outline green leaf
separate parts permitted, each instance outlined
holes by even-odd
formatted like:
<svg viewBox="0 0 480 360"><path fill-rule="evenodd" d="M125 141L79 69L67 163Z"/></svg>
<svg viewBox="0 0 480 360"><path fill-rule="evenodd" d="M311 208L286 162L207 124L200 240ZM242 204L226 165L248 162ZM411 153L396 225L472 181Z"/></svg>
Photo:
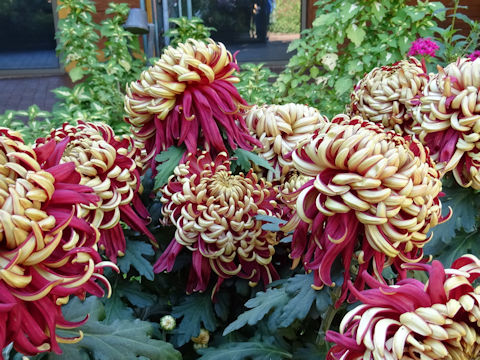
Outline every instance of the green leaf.
<svg viewBox="0 0 480 360"><path fill-rule="evenodd" d="M297 319L303 320L307 315L319 292L315 290L310 286L313 284L313 274L297 274L295 277L288 280L285 288L286 294L291 297L287 304L283 307L282 312L278 319L279 327L288 327Z"/></svg>
<svg viewBox="0 0 480 360"><path fill-rule="evenodd" d="M152 263L143 257L145 256L150 256L154 255L153 247L149 244L144 242L132 240L128 240L126 245L126 249L125 256L119 257L117 263L120 269L124 273L128 273L132 265L137 270L140 275L145 276L149 280L153 280L154 276Z"/></svg>
<svg viewBox="0 0 480 360"><path fill-rule="evenodd" d="M263 221L266 223L262 225L262 229L266 231L279 232L280 230L280 225L282 225L286 223L286 222L287 221L277 217L265 215L257 215L254 217L258 220Z"/></svg>
<svg viewBox="0 0 480 360"><path fill-rule="evenodd" d="M156 299L157 299L155 295L142 291L141 284L136 281L130 281L127 283L123 282L115 289L119 294L127 298L129 302L135 306L142 308L146 307L151 306L155 303Z"/></svg>
<svg viewBox="0 0 480 360"><path fill-rule="evenodd" d="M225 344L217 348L210 347L210 348L197 350L202 355L198 360L241 360L245 359L262 360L272 360L293 359L292 354L285 350L277 346L255 341L251 341L247 342L233 342Z"/></svg>
<svg viewBox="0 0 480 360"><path fill-rule="evenodd" d="M125 60L119 60L119 64L126 70L124 71L130 71L131 67L131 66L130 62L129 62Z"/></svg>
<svg viewBox="0 0 480 360"><path fill-rule="evenodd" d="M455 17L463 21L467 24L471 26L473 26L474 22L475 21L471 19L466 15L461 13L457 13L456 12Z"/></svg>
<svg viewBox="0 0 480 360"><path fill-rule="evenodd" d="M479 193L471 188L464 188L457 184L451 176L448 176L443 179L443 189L445 196L441 198L442 206L442 215L446 216L450 207L453 211L452 217L447 221L432 228L433 238L425 245L425 254L446 256L450 251L450 258L459 253L455 250L462 248L456 246L463 242L465 249L472 247L469 241L471 235L476 233L477 229L477 215L480 211ZM446 250L445 245L452 247L454 249ZM451 253L453 250L455 254Z"/></svg>
<svg viewBox="0 0 480 360"><path fill-rule="evenodd" d="M273 333L279 328L284 328L290 326L295 320L302 320L306 318L314 302L318 311L323 311L330 305L330 299L329 290L326 288L316 292L311 286L313 283L313 273L309 274L298 274L284 282L277 288L271 288L264 292L258 292L255 297L249 300L245 303L245 307L250 309L239 315L237 319L225 328L223 335L226 335L247 325L254 325L261 321L268 313L268 327Z"/></svg>
<svg viewBox="0 0 480 360"><path fill-rule="evenodd" d="M412 20L414 22L415 22L425 17L426 13L425 11L413 10L415 11L410 11L409 10L408 15Z"/></svg>
<svg viewBox="0 0 480 360"><path fill-rule="evenodd" d="M274 171L273 167L269 164L267 160L259 156L255 153L247 151L243 149L238 148L233 152L235 157L237 157L237 161L243 171L248 172L251 168L251 162L268 170Z"/></svg>
<svg viewBox="0 0 480 360"><path fill-rule="evenodd" d="M333 24L336 20L336 14L332 13L327 13L329 14L322 14L316 17L312 25L313 27L317 27L329 25Z"/></svg>
<svg viewBox="0 0 480 360"><path fill-rule="evenodd" d="M409 49L411 45L411 43L410 39L406 36L401 36L403 37L398 38L398 46L402 54L406 54Z"/></svg>
<svg viewBox="0 0 480 360"><path fill-rule="evenodd" d="M455 237L450 240L452 240L447 246L443 246L440 251L436 257L446 268L451 266L454 260L461 256L465 254L478 254L480 250L480 236L477 232L468 233L468 234L462 231L459 233L457 233Z"/></svg>
<svg viewBox="0 0 480 360"><path fill-rule="evenodd" d="M214 331L217 326L215 315L211 298L207 293L186 296L181 304L173 307L171 315L177 319L183 318L178 327L173 332L173 341L177 347L181 346L190 341L191 337L199 336L201 326L210 331Z"/></svg>
<svg viewBox="0 0 480 360"><path fill-rule="evenodd" d="M310 344L306 344L306 347L296 349L294 353L293 354L293 359L298 360L314 360L325 359L328 351L326 347L327 346L321 346L318 344L312 344L308 343Z"/></svg>
<svg viewBox="0 0 480 360"><path fill-rule="evenodd" d="M363 6L359 6L359 5L355 3L351 3L349 7L348 5L342 7L340 11L340 16L342 20L342 22L346 22L350 19L354 17L357 13L363 9Z"/></svg>
<svg viewBox="0 0 480 360"><path fill-rule="evenodd" d="M77 66L69 71L68 73L72 82L75 82L83 78L84 74L83 69Z"/></svg>
<svg viewBox="0 0 480 360"><path fill-rule="evenodd" d="M347 36L357 47L360 46L364 39L366 34L365 30L359 27L355 24L352 24L347 28L346 33Z"/></svg>
<svg viewBox="0 0 480 360"><path fill-rule="evenodd" d="M104 303L105 314L105 318L104 322L108 325L117 319L124 319L133 320L133 311L131 308L127 307L125 303L121 300L120 294L114 286L112 289L112 296L108 299L103 299Z"/></svg>
<svg viewBox="0 0 480 360"><path fill-rule="evenodd" d="M378 1L376 1L371 4L371 6L372 12L377 20L380 21L383 19L385 13L385 9L383 5Z"/></svg>
<svg viewBox="0 0 480 360"><path fill-rule="evenodd" d="M71 321L77 321L82 319L89 313L90 317L86 324L72 330L57 330L58 336L71 337L78 336L78 331L83 331L83 338L80 342L73 344L59 344L64 354L60 355L49 353L38 358L51 360L72 359L114 360L130 360L142 357L152 360L181 360L181 354L173 348L171 344L158 340L152 339L153 327L151 323L137 319L133 320L118 319L110 324L106 324L102 319L105 315L103 306L100 300L95 297L89 297L83 303L76 298L72 299L63 309L65 317Z"/></svg>
<svg viewBox="0 0 480 360"><path fill-rule="evenodd" d="M249 308L251 309L239 315L237 319L226 327L223 333L224 336L247 325L255 325L267 315L272 309L283 307L288 301L288 297L283 289L267 289L267 292L258 292L254 298L250 299L245 303L245 307Z"/></svg>
<svg viewBox="0 0 480 360"><path fill-rule="evenodd" d="M352 78L347 77L343 77L336 81L334 86L335 88L335 93L340 96L341 95L352 90L353 82Z"/></svg>
<svg viewBox="0 0 480 360"><path fill-rule="evenodd" d="M159 164L156 168L158 172L155 178L155 189L158 189L162 187L167 183L169 178L173 173L174 170L179 163L186 150L184 147L180 147L170 146L167 150L162 152L156 156L156 160Z"/></svg>
<svg viewBox="0 0 480 360"><path fill-rule="evenodd" d="M455 183L450 187L444 187L443 190L446 195L443 199L441 197L442 205L446 210L450 206L453 211L453 217L448 221L453 223L456 230L462 229L468 233L476 231L476 219L480 209L479 194L471 188L463 188ZM435 227L433 231L437 232L442 228Z"/></svg>

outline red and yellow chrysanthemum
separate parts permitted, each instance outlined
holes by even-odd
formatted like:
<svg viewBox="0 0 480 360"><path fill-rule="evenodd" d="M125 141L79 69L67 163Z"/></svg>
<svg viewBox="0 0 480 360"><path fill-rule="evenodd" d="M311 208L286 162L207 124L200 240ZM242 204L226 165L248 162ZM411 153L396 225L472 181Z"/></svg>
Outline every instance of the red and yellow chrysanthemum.
<svg viewBox="0 0 480 360"><path fill-rule="evenodd" d="M88 206L97 202L98 198L90 187L79 184L81 177L76 171L73 163L59 164L57 160L48 165L45 160L51 157L56 147L51 143L34 150L25 144L18 133L2 128L0 135L0 349L13 342L15 349L26 355L33 355L45 351L61 352L57 342L75 340L58 338L54 333L57 326L77 326L63 319L60 307L72 295L84 297L86 293L101 296L105 293L95 280L99 280L109 287L108 282L101 274L104 266L114 264L102 262L97 250L98 230L77 215L77 205Z"/></svg>
<svg viewBox="0 0 480 360"><path fill-rule="evenodd" d="M428 233L441 219L441 204L438 198L441 188L440 177L424 148L418 141L396 135L358 117L350 119L342 114L316 131L311 141L305 143L293 153L294 165L301 173L316 177L304 185L297 199L295 216L282 228L285 232L294 230L291 255L297 265L302 259L306 269L315 271L315 286L332 285L330 272L333 262L338 258L342 259L345 271L342 301L346 295L346 284L349 277L353 257L358 263L360 271L369 269L380 279L384 266L393 264L402 277L401 263L421 261L423 257L422 247L429 241ZM359 277L356 286L363 289L363 281Z"/></svg>
<svg viewBox="0 0 480 360"><path fill-rule="evenodd" d="M397 360L408 359L463 360L478 359L480 355L480 288L473 285L474 280L480 276L480 260L472 255L465 255L456 260L450 269L445 269L439 261L435 261L430 265L423 264L422 268L428 270L429 278L427 285L415 279L405 279L392 286L388 286L377 281L364 272L363 276L372 289L359 292L350 282L349 287L361 304L346 314L340 325L340 334L329 330L326 335L327 340L335 343L327 355L327 360L373 360L386 359Z"/></svg>
<svg viewBox="0 0 480 360"><path fill-rule="evenodd" d="M59 145L52 159L48 159L47 164L51 161L70 162L74 163L76 169L81 175L81 184L91 187L101 200L95 204L79 205L79 215L100 230L99 246L105 250L106 254L112 261L116 261L116 257L124 255L126 247L124 234L120 222L123 221L132 228L146 234L154 244L155 239L145 225L150 221L149 215L139 196L140 182L140 169L135 161L138 151L131 138L120 138L116 137L112 128L105 124L86 123L81 121L76 127L66 123L60 128L52 131L48 138L38 139L36 143L46 143L52 139Z"/></svg>
<svg viewBox="0 0 480 360"><path fill-rule="evenodd" d="M329 120L316 109L305 105L291 103L284 105L273 105L255 106L249 110L245 116L247 126L252 134L260 141L263 147L259 149L259 155L269 161L275 171L268 174L268 180L278 180L292 169L292 160L288 155L293 151L300 142L310 138L317 128Z"/></svg>
<svg viewBox="0 0 480 360"><path fill-rule="evenodd" d="M427 85L429 79L425 65L415 58L411 57L407 60L401 60L389 66L384 66L375 68L361 79L355 87L351 95L350 111L352 115L361 115L364 119L383 124L384 128L391 129L400 134L406 133L411 133L412 117L412 100L416 97L421 95L423 90Z"/></svg>
<svg viewBox="0 0 480 360"><path fill-rule="evenodd" d="M225 279L236 276L249 280L252 287L261 280L266 284L279 277L272 264L272 260L277 242L275 233L263 230L261 221L256 219L256 215L276 216L279 211L275 200L277 192L270 183L260 179L251 171L247 174L233 175L230 170L230 163L226 153L221 153L213 160L208 152L204 151L197 156L189 154L185 164L180 164L175 170L167 185L163 188L161 200L163 204L162 213L166 220L174 224L176 228L175 237L154 266L154 272L171 271L178 254L186 247L192 254L192 265L186 292L203 291L207 288L212 271L218 276L213 294Z"/></svg>
<svg viewBox="0 0 480 360"><path fill-rule="evenodd" d="M455 62L448 65L444 69L440 68L438 73L431 78L420 99L420 104L413 110L416 125L413 129L422 143L430 148L431 156L438 164L437 168L443 172L452 171L455 178L459 184L466 187L470 186L476 189L480 189L480 65L480 59L473 61L467 58L460 58Z"/></svg>
<svg viewBox="0 0 480 360"><path fill-rule="evenodd" d="M233 73L239 69L234 58L224 45L210 39L207 43L191 39L185 43L165 49L161 57L153 66L142 72L139 80L127 86L125 100L125 109L128 115L126 121L130 124L135 137L145 144L147 159L151 159L152 168L155 164L155 155L171 146L185 144L189 152L195 153L198 146L206 144L212 149L218 152L227 150L222 137L222 132L226 137L232 150L238 147L248 150L259 144L249 133L242 115L247 104L241 97L233 84L240 80Z"/></svg>

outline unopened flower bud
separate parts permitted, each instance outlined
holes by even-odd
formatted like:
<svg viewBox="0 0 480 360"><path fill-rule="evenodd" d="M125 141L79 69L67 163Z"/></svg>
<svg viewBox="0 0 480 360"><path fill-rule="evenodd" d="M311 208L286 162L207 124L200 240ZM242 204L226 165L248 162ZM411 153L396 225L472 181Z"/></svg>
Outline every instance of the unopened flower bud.
<svg viewBox="0 0 480 360"><path fill-rule="evenodd" d="M170 315L164 315L160 320L160 325L163 330L170 331L176 328L176 321L174 317Z"/></svg>

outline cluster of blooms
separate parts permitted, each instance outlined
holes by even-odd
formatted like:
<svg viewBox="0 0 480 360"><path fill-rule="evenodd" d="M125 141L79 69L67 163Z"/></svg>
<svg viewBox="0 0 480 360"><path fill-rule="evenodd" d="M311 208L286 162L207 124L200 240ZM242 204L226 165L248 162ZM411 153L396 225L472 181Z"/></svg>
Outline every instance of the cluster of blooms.
<svg viewBox="0 0 480 360"><path fill-rule="evenodd" d="M480 86L480 60L461 59L430 79L421 63L413 58L373 70L355 86L351 105L352 117L340 114L329 121L316 110L305 105L291 104L248 108L235 87L237 66L234 58L220 43L191 40L166 49L159 60L126 89L125 108L134 138L118 138L109 126L80 122L78 126L65 125L37 141L33 149L25 145L19 135L3 128L0 132L0 346L13 342L17 350L27 355L45 351L60 351L57 341L66 341L54 335L56 326L77 326L64 320L60 308L71 296L104 295L96 279L109 286L101 271L114 263L101 261L97 244L112 262L125 253L126 245L120 221L145 234L153 244L156 240L146 227L150 216L139 198L140 178L147 166L156 167L156 155L173 145L188 149L161 192L163 225L174 225L176 234L154 265L154 272L171 271L180 252L187 250L192 257L186 292L204 291L214 282L212 296L227 278L238 277L249 280L250 286L279 279L273 260L278 242L277 233L263 229L257 214L288 219L282 230L293 233L290 255L295 266L301 262L307 271L314 271L314 289L334 285L331 276L333 261L340 259L345 270L340 304L348 295L365 303L346 316L338 334L329 331L327 339L337 343L328 356L332 359L446 358L444 353L477 356L480 350L476 334L480 315L479 289L473 289L472 282L480 273L480 261L472 256L462 257L447 271L437 262L426 266L422 248L431 239L430 230L442 221L440 197L442 172L452 169L460 184L479 188L480 110L477 91ZM274 172L233 173L228 150L238 148L254 150L271 164ZM406 269L427 269L432 274L428 285L406 278ZM436 43L420 38L412 47L411 53L434 55ZM385 285L381 270L392 264L400 281L394 286ZM382 126L418 136L420 141L388 131ZM358 266L358 275L355 280L350 268ZM193 342L209 343L199 338Z"/></svg>
<svg viewBox="0 0 480 360"><path fill-rule="evenodd" d="M251 138L250 145L257 143L259 155L269 161L275 171L232 175L228 154L214 144L215 139L204 134L217 125L218 118L210 117L208 126L191 123L196 140L187 146L188 152L162 191L164 223L176 226L175 236L153 267L156 272L171 271L180 252L187 248L193 258L186 292L207 290L213 270L217 277L213 295L225 279L234 276L250 279L252 286L261 281L268 283L278 276L271 262L277 242L275 233L264 230L256 215L282 216L290 221L282 228L286 232L294 230L291 255L295 266L302 260L307 271L314 270L315 288L333 284L330 275L332 264L339 257L343 261L345 278L341 302L347 297L352 260L358 263L360 272L370 270L380 281L383 268L392 264L402 279L406 273L400 264L424 261L422 248L429 240L428 231L442 221L439 197L441 189L440 173L436 170L427 150L416 140L384 131L383 127L360 117L337 116L330 122L315 109L302 104L254 106L245 113L230 113L243 119L234 121L230 133L244 139ZM127 97L127 108L147 103L165 102L163 96L146 95L148 87L169 83L157 74L162 69L179 69L175 62L187 64L191 80L182 83L182 95L201 91L203 108L212 109L233 99L239 104L244 104L234 91L217 93L218 99L212 95L211 87L218 90L215 79L201 86L196 82L198 70L219 59L221 54L207 58L205 49L223 54L223 46L209 41L208 45L191 43L167 50L159 63L142 75L142 81L132 84ZM380 91L390 97L389 111L405 121L412 116L407 110L409 100L420 94L428 79L423 65L413 58L383 69L357 88L381 101ZM160 115L143 110L132 114L140 122L130 121L139 133L150 127L158 133L160 129L149 123L155 119L173 121L180 127L201 115L188 111L183 118L177 116L185 106L175 105L172 97L171 106ZM171 131L165 131L148 145L158 150L183 142ZM231 56L226 54L225 69L212 65L222 81L233 78ZM200 98L178 96L178 105L187 102L188 108L196 108ZM364 280L359 276L354 283L359 290L364 288ZM205 150L197 149L198 144L204 144ZM186 62L191 56L198 62ZM386 70L390 73L386 77L381 74ZM373 86L378 80L382 86ZM214 114L226 113L212 110Z"/></svg>
<svg viewBox="0 0 480 360"><path fill-rule="evenodd" d="M93 206L100 200L92 188L81 184L81 178L73 163L61 163L57 155L61 150L61 146L52 141L33 149L25 144L18 133L2 128L0 134L0 349L12 342L16 350L29 356L46 351L61 352L57 342L71 342L81 339L82 333L75 339L64 339L55 334L56 327L75 327L83 322L73 323L64 320L60 306L68 302L69 296L85 297L86 293L102 297L105 291L96 281L100 280L109 290L108 281L101 275L105 266L115 267L113 263L103 262L97 250L99 235L97 228L80 217L79 206Z"/></svg>
<svg viewBox="0 0 480 360"><path fill-rule="evenodd" d="M345 315L340 326L340 334L329 330L326 335L327 340L336 343L327 354L327 360L422 359L435 359L439 360L458 359L477 359L480 354L480 286L474 287L473 283L480 275L480 260L472 255L465 255L454 261L451 269L445 269L440 262L435 261L430 265L422 264L405 266L407 268L428 270L429 278L427 285L416 279L405 279L392 286L388 286L377 281L367 274L363 273L364 278L371 288L360 292L349 282L349 287L362 304Z"/></svg>
<svg viewBox="0 0 480 360"><path fill-rule="evenodd" d="M458 183L462 186L480 189L480 103L479 99L480 77L480 59L459 58L456 62L450 64L444 68L439 67L438 73L432 74L419 74L424 82L420 88L415 84L416 93L409 91L409 96L403 99L408 115L407 121L399 122L396 117L387 115L386 121L382 121L384 126L399 133L413 134L429 149L431 157L436 163L436 169L444 173L451 171ZM352 94L352 113L360 112L364 114L368 110L370 120L381 119L384 114L382 108L368 107L363 105L372 102L373 97L367 92L356 89ZM374 78L369 74L358 84L368 84L372 88L377 89L382 88L383 79L391 76L389 71L386 67L378 69L381 73ZM379 97L386 98L378 92ZM410 81L413 87L414 81ZM374 102L378 105L379 101Z"/></svg>
<svg viewBox="0 0 480 360"><path fill-rule="evenodd" d="M70 295L83 298L87 295L104 296L104 290L97 282L102 282L110 294L110 285L102 273L105 266L115 268L116 257L124 255L126 247L121 221L150 238L154 244L155 239L146 226L150 219L147 211L140 199L141 150L128 136L122 139L116 136L111 128L104 124L85 123L80 121L77 126L66 124L50 133L47 137L38 139L33 147L26 145L19 134L3 128L0 131L0 349L12 342L16 350L26 355L33 355L46 351L61 352L58 342L74 342L82 339L82 333L76 338L65 339L56 335L56 327L75 328L87 320L74 323L65 320L60 307L69 301ZM102 260L98 248L103 249L112 262Z"/></svg>
<svg viewBox="0 0 480 360"><path fill-rule="evenodd" d="M407 54L409 56L416 56L414 55L426 56L424 55L435 57L436 53L436 52L439 48L439 45L435 42L433 41L429 38L420 38L412 42L411 48L409 50Z"/></svg>
<svg viewBox="0 0 480 360"><path fill-rule="evenodd" d="M424 147L416 140L399 136L359 117L350 118L345 115L339 115L318 129L311 140L298 147L293 153L293 164L301 173L316 177L304 184L296 202L296 213L282 229L287 232L294 230L291 255L297 265L302 259L306 270L315 270L314 286L321 288L324 284L333 285L330 274L332 265L337 257L341 257L345 268L343 291L339 301L343 301L347 295L347 282L350 278L350 265L354 257L358 262L360 272L371 268L379 281L384 267L393 264L401 278L406 274L400 265L405 262L417 262L423 259L422 247L429 239L427 232L441 221L441 204L438 198L441 188L440 176ZM365 284L359 276L354 285L361 290Z"/></svg>

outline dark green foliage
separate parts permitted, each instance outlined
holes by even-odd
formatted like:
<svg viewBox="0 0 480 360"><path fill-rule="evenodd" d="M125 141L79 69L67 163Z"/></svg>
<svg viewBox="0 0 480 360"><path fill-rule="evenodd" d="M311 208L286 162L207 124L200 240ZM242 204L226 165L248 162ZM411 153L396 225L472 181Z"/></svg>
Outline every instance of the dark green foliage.
<svg viewBox="0 0 480 360"><path fill-rule="evenodd" d="M83 319L86 314L91 314L87 323L74 330L57 330L57 335L68 337L78 336L78 330L82 331L84 337L82 341L75 344L61 344L63 352L61 356L50 354L39 355L35 359L79 359L102 360L129 360L143 357L153 360L176 360L181 359L181 355L169 343L151 338L153 328L151 323L144 321L118 318L110 322L105 321L105 310L100 300L94 297L90 297L82 303L77 299L72 299L64 308L65 317L69 320L76 321Z"/></svg>
<svg viewBox="0 0 480 360"><path fill-rule="evenodd" d="M175 317L178 321L181 317L182 319L179 326L174 331L173 341L176 346L181 346L190 341L191 337L198 336L202 327L210 331L215 331L217 324L213 307L212 301L208 293L203 294L195 294L185 297L182 303L173 307L171 315Z"/></svg>
<svg viewBox="0 0 480 360"><path fill-rule="evenodd" d="M478 200L478 191L468 188L464 188L458 185L450 174L443 179L443 191L446 195L441 199L442 205L443 215L446 216L451 208L453 212L452 217L447 221L437 226L432 230L433 234L432 240L426 244L425 249L426 255L432 255L442 261L445 266L450 266L452 260L466 253L480 254L480 244L477 233L478 225L478 215L480 212L480 203Z"/></svg>
<svg viewBox="0 0 480 360"><path fill-rule="evenodd" d="M154 275L153 272L153 267L151 261L147 260L144 256L150 256L154 255L154 251L152 245L147 243L138 241L131 240L127 242L127 246L125 256L118 258L118 265L120 269L123 273L128 273L131 267L135 268L139 275L143 276L149 280L153 280Z"/></svg>
<svg viewBox="0 0 480 360"><path fill-rule="evenodd" d="M167 150L162 152L156 156L156 162L159 163L157 167L157 174L155 177L155 183L154 188L159 189L164 186L168 182L168 178L172 175L175 168L179 163L185 152L186 151L184 147L180 147L170 146Z"/></svg>
<svg viewBox="0 0 480 360"><path fill-rule="evenodd" d="M293 359L292 354L285 350L277 346L255 341L249 341L247 342L234 342L225 344L217 348L212 348L199 350L199 353L203 355L198 359L203 360L226 360L224 359L235 360L249 359L256 360L274 360Z"/></svg>
<svg viewBox="0 0 480 360"><path fill-rule="evenodd" d="M275 332L276 329L290 326L296 320L303 320L307 315L314 304L316 308L319 312L323 312L330 304L330 295L328 289L325 288L320 291L312 290L313 278L313 274L298 274L293 277L281 282L280 286L267 289L265 292L258 292L255 297L249 300L245 303L245 307L250 309L243 313L232 323L226 327L223 334L226 335L247 325L254 325L263 319L268 314L267 324L268 328L271 332Z"/></svg>

